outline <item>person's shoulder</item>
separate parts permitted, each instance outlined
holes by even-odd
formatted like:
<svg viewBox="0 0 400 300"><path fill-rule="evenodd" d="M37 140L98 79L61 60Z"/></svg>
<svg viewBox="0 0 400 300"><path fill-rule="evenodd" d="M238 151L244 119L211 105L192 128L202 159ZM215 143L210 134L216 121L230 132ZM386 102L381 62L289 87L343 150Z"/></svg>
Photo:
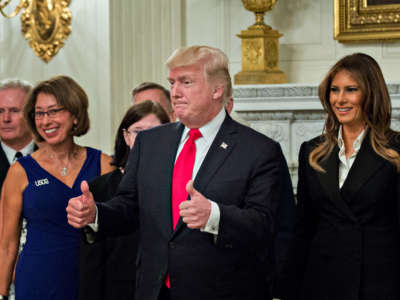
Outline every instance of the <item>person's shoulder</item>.
<svg viewBox="0 0 400 300"><path fill-rule="evenodd" d="M241 123L231 119L234 125L238 132L241 136L241 138L246 138L254 142L269 145L277 145L280 143L267 135L260 132L246 125L241 124Z"/></svg>
<svg viewBox="0 0 400 300"><path fill-rule="evenodd" d="M11 165L7 173L7 175L5 181L5 186L11 186L17 189L21 188L21 191L27 185L28 181L27 175L25 170L19 161L17 161Z"/></svg>
<svg viewBox="0 0 400 300"><path fill-rule="evenodd" d="M325 138L325 136L324 135L320 135L307 140L302 142L300 145L299 153L302 154L308 153L307 154L307 155L313 151L313 150L324 142Z"/></svg>
<svg viewBox="0 0 400 300"><path fill-rule="evenodd" d="M324 142L325 141L325 137L324 135L321 135L314 137L302 143L312 148L314 148L318 146Z"/></svg>
<svg viewBox="0 0 400 300"><path fill-rule="evenodd" d="M158 126L147 129L139 132L139 135L146 136L163 135L174 132L174 131L178 131L179 129L185 127L179 122L173 122L175 123L170 123L162 124Z"/></svg>

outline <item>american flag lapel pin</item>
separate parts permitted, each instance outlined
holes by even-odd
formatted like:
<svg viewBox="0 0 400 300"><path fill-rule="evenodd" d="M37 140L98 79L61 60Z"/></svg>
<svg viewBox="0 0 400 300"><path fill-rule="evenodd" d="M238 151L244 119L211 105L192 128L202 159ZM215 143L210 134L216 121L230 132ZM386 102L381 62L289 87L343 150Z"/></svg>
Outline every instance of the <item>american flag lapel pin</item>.
<svg viewBox="0 0 400 300"><path fill-rule="evenodd" d="M226 149L227 149L228 146L229 145L224 142L222 142L220 146L221 148Z"/></svg>

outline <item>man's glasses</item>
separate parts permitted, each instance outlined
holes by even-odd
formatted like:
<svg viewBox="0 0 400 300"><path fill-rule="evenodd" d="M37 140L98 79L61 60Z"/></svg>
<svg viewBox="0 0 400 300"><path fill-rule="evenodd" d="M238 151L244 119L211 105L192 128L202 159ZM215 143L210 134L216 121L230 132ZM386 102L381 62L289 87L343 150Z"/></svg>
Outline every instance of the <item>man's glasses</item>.
<svg viewBox="0 0 400 300"><path fill-rule="evenodd" d="M51 109L47 111L36 111L33 113L36 120L40 120L44 118L45 114L46 115L50 118L55 118L59 112L60 112L66 109L64 108L59 108L55 109Z"/></svg>

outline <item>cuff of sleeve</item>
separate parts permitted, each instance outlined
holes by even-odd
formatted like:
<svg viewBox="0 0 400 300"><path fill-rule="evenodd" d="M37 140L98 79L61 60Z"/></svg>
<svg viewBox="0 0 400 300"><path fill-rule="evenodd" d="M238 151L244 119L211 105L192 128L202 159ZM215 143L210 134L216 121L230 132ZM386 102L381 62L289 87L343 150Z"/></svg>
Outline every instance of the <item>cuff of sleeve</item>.
<svg viewBox="0 0 400 300"><path fill-rule="evenodd" d="M88 224L87 226L89 226L94 232L98 232L98 209L96 205L96 213L95 222L93 223Z"/></svg>
<svg viewBox="0 0 400 300"><path fill-rule="evenodd" d="M87 226L83 228L83 232L84 232L86 238L86 242L89 244L93 244L95 241L95 233L99 232L98 231L98 214L97 205L96 208L96 215L95 222L93 223L88 224Z"/></svg>
<svg viewBox="0 0 400 300"><path fill-rule="evenodd" d="M220 210L218 205L214 202L208 199L210 201L211 205L211 210L209 218L206 225L202 228L201 227L200 231L210 233L216 235L218 235L219 226L220 218Z"/></svg>

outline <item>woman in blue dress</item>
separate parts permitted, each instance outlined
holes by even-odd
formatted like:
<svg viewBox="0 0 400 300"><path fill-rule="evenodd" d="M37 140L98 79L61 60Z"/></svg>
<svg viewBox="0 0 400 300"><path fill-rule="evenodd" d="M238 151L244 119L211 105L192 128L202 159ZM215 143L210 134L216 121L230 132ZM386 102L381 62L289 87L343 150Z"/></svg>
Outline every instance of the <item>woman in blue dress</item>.
<svg viewBox="0 0 400 300"><path fill-rule="evenodd" d="M6 296L16 261L22 217L27 219L27 240L23 250L18 259L15 276L15 288L16 300L28 299L35 300L55 299L60 300L72 300L77 298L79 285L79 250L80 232L69 225L65 209L69 199L80 194L80 183L84 180L89 180L114 169L110 164L112 158L92 148L79 146L74 141L74 137L84 135L89 130L88 101L86 93L74 80L65 76L58 76L40 83L29 94L24 111L25 117L36 139L40 144L40 148L30 156L23 157L11 166L4 183L1 202L3 217L1 221L0 256L0 295Z"/></svg>

